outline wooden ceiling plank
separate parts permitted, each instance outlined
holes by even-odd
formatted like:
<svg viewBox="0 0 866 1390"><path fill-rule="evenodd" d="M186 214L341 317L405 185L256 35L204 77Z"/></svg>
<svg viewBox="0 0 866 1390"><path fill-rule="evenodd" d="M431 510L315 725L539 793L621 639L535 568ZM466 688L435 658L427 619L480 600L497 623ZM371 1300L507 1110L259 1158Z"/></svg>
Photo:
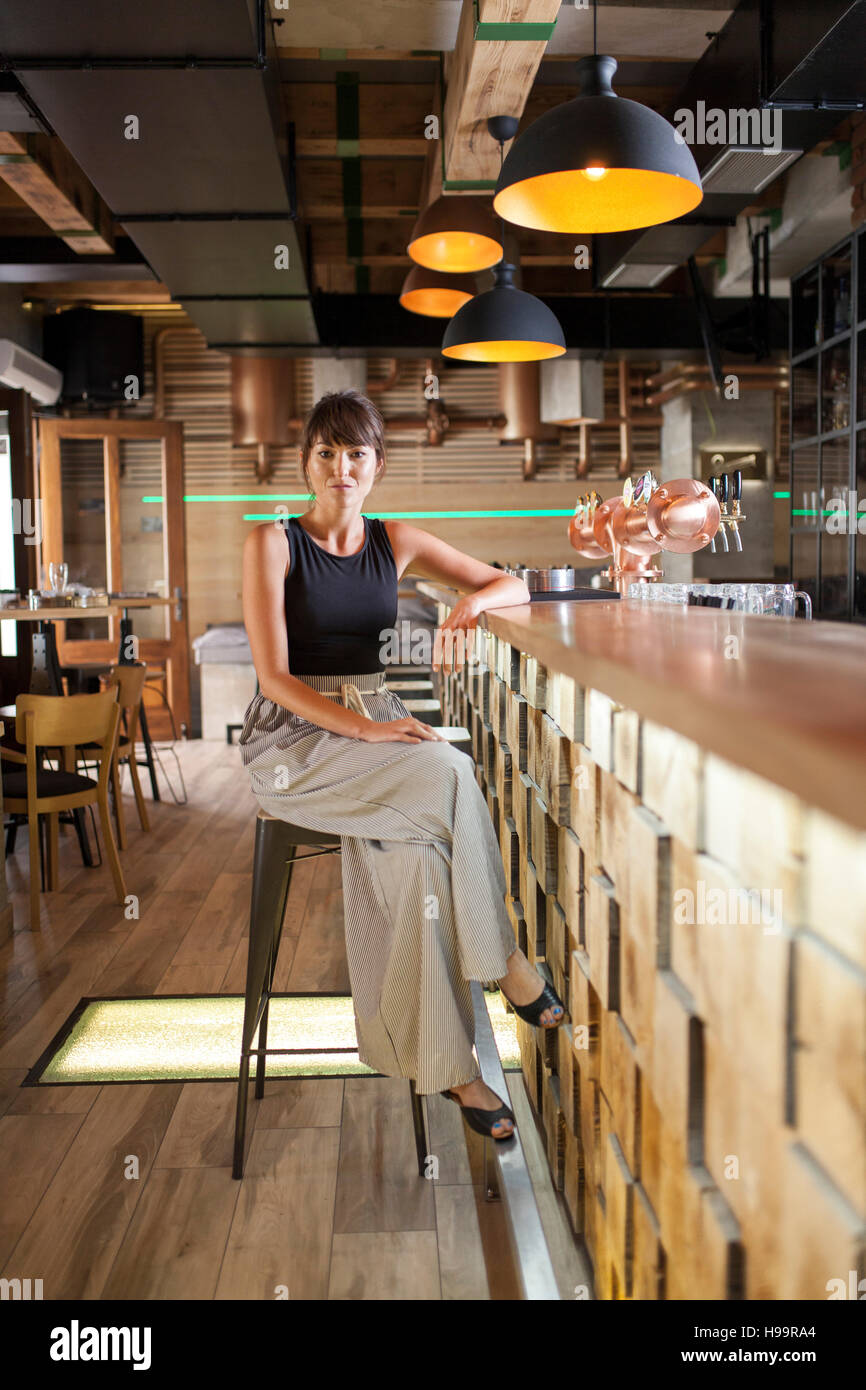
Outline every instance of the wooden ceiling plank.
<svg viewBox="0 0 866 1390"><path fill-rule="evenodd" d="M110 254L114 251L112 215L107 207L58 139L37 133L0 132L0 176L58 237L77 254Z"/></svg>
<svg viewBox="0 0 866 1390"><path fill-rule="evenodd" d="M463 0L456 45L449 65L442 134L444 171L443 192L456 191L468 185L481 193L497 179L499 165L499 149L486 130L487 117L498 115L521 116L547 45L547 39L503 38L477 38L474 0ZM559 10L559 0L478 0L478 23L515 25L515 35L521 34L521 25L554 22Z"/></svg>

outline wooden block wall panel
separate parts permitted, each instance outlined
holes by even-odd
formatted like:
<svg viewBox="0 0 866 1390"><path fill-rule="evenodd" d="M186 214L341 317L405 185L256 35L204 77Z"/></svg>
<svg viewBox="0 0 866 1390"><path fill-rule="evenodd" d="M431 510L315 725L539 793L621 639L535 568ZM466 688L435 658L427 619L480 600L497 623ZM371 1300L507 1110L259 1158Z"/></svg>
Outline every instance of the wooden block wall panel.
<svg viewBox="0 0 866 1390"><path fill-rule="evenodd" d="M629 809L625 851L630 858L631 872L628 885L628 898L625 909L629 927L645 959L662 967L669 963L670 953L671 871L671 838L663 822L645 807L632 802Z"/></svg>
<svg viewBox="0 0 866 1390"><path fill-rule="evenodd" d="M814 1158L803 1144L793 1143L786 1148L780 1181L785 1212L797 1214L797 1219L783 1223L781 1268L777 1297L781 1299L808 1300L827 1300L832 1293L838 1300L843 1290L850 1299L852 1286L859 1289L858 1300L866 1293L866 1264L866 1242L861 1214L851 1209L822 1172Z"/></svg>
<svg viewBox="0 0 866 1390"><path fill-rule="evenodd" d="M588 747L593 759L598 766L608 771L613 771L613 721L614 701L601 692L591 689L588 693Z"/></svg>
<svg viewBox="0 0 866 1390"><path fill-rule="evenodd" d="M515 1015L516 1030L521 1061L521 1066L528 1093L535 1111L539 1114L542 1099L540 1092L540 1077L541 1069L535 1029Z"/></svg>
<svg viewBox="0 0 866 1390"><path fill-rule="evenodd" d="M564 1138L564 1157L563 1192L572 1230L576 1236L580 1234L582 1229L581 1194L581 1180L582 1166L578 1139L566 1124Z"/></svg>
<svg viewBox="0 0 866 1390"><path fill-rule="evenodd" d="M636 793L640 792L640 719L636 712L623 708L615 708L613 715L613 771L618 780L631 792Z"/></svg>
<svg viewBox="0 0 866 1390"><path fill-rule="evenodd" d="M576 743L586 743L585 701L586 697L585 689L571 678L560 673L548 672L548 695L546 707L548 713L569 741Z"/></svg>
<svg viewBox="0 0 866 1390"><path fill-rule="evenodd" d="M570 825L580 840L586 859L587 872L595 872L599 866L598 853L598 843L600 804L600 770L587 750L581 745L575 745L571 787Z"/></svg>
<svg viewBox="0 0 866 1390"><path fill-rule="evenodd" d="M760 1085L760 1068L753 1067L749 1074L736 1069L729 1054L712 1029L706 1027L703 1039L705 1061L703 1162L740 1223L747 1251L745 1298L755 1300L778 1298L782 1227L792 1216L784 1214L782 1180L785 1150L791 1139L791 1130L783 1122L783 1113L769 1107Z"/></svg>
<svg viewBox="0 0 866 1390"><path fill-rule="evenodd" d="M591 982L599 997L603 1008L619 1010L620 961L618 908L612 883L604 874L591 876L587 901L586 930Z"/></svg>
<svg viewBox="0 0 866 1390"><path fill-rule="evenodd" d="M777 895L779 913L785 921L795 923L802 920L803 864L801 852L803 845L803 824L801 803L785 790L713 756L708 756L705 764L704 787L704 847L706 852L731 867L742 885Z"/></svg>
<svg viewBox="0 0 866 1390"><path fill-rule="evenodd" d="M655 1100L667 1126L686 1146L689 1129L690 1063L694 1025L697 1021L692 998L679 980L669 971L658 971L655 978L655 1003L653 1029L653 1053L651 1073L651 1085Z"/></svg>
<svg viewBox="0 0 866 1390"><path fill-rule="evenodd" d="M534 793L534 786L531 780L525 772L521 772L512 778L512 814L514 819L523 853L527 856L531 854L530 835L530 808Z"/></svg>
<svg viewBox="0 0 866 1390"><path fill-rule="evenodd" d="M497 792L505 814L510 817L513 813L512 760L510 750L506 744L496 741L494 749L494 780Z"/></svg>
<svg viewBox="0 0 866 1390"><path fill-rule="evenodd" d="M693 850L703 849L701 838L702 788L704 755L697 745L671 730L643 719L640 728L641 752L642 802L666 824L671 833Z"/></svg>
<svg viewBox="0 0 866 1390"><path fill-rule="evenodd" d="M866 1219L866 1015L864 974L816 938L801 935L794 944L795 1120L797 1131L832 1181Z"/></svg>
<svg viewBox="0 0 866 1390"><path fill-rule="evenodd" d="M505 900L506 909L514 931L516 943L526 955L527 937L525 918L521 901L509 895Z"/></svg>
<svg viewBox="0 0 866 1390"><path fill-rule="evenodd" d="M739 1007L730 987L741 928L725 924L732 893L738 888L737 879L726 866L707 855L695 854L675 838L671 843L670 876L670 966L694 997L698 1011L707 1024L723 1033L730 1010L736 1027ZM738 912L739 898L734 903Z"/></svg>
<svg viewBox="0 0 866 1390"><path fill-rule="evenodd" d="M535 867L531 860L526 860L525 885L522 889L521 901L523 905L527 934L527 958L534 963L543 957L544 925L543 921L539 932L538 913L538 880Z"/></svg>
<svg viewBox="0 0 866 1390"><path fill-rule="evenodd" d="M503 860L503 864L508 894L519 898L519 843L515 823L509 816L500 813L499 841Z"/></svg>
<svg viewBox="0 0 866 1390"><path fill-rule="evenodd" d="M543 709L547 698L547 671L545 667L536 657L522 651L519 655L520 671L519 688L529 704L534 708Z"/></svg>
<svg viewBox="0 0 866 1390"><path fill-rule="evenodd" d="M538 879L546 893L555 893L557 885L557 864L558 830L556 825L549 816L547 806L536 792L530 807L531 819L530 841Z"/></svg>
<svg viewBox="0 0 866 1390"><path fill-rule="evenodd" d="M621 979L620 996L620 1014L634 1041L636 1063L642 1069L650 1069L652 1059L652 1032L655 1002L655 964L643 952L631 928L631 917L620 918Z"/></svg>
<svg viewBox="0 0 866 1390"><path fill-rule="evenodd" d="M623 1297L630 1298L632 1285L632 1263L634 1240L634 1198L635 1182L615 1133L609 1133L604 1157L605 1169L604 1189L610 1256L617 1273Z"/></svg>
<svg viewBox="0 0 866 1390"><path fill-rule="evenodd" d="M627 910L629 899L629 884L633 855L630 843L631 814L638 804L635 796L622 786L613 774L602 771L600 778L599 854L600 868L613 883L618 903L623 910ZM634 868L636 873L641 873L642 865L635 861Z"/></svg>
<svg viewBox="0 0 866 1390"><path fill-rule="evenodd" d="M611 1106L614 1129L630 1172L638 1175L640 1162L639 1143L640 1134L639 1119L640 1091L634 1043L620 1016L614 1013L603 1013L601 1019L602 1035L600 1069L600 1083L602 1091Z"/></svg>
<svg viewBox="0 0 866 1390"><path fill-rule="evenodd" d="M560 905L553 894L546 895L545 953L548 966L554 974L554 982L561 999L567 1001L567 982L570 963L570 952L567 927L565 916ZM560 989L560 981L564 987Z"/></svg>
<svg viewBox="0 0 866 1390"><path fill-rule="evenodd" d="M511 751L512 757L517 759L516 766L518 771L527 772L527 722L528 706L524 697L520 694L509 690L506 708L506 740Z"/></svg>
<svg viewBox="0 0 866 1390"><path fill-rule="evenodd" d="M537 780L552 818L557 825L568 825L571 806L571 783L574 745L568 740L549 715L541 712L539 725L540 745Z"/></svg>
<svg viewBox="0 0 866 1390"><path fill-rule="evenodd" d="M566 1129L576 1136L579 1135L580 1115L579 1095L580 1085L580 1073L574 1057L574 1042L573 1029L569 1023L565 1023L553 1032L557 1047L557 1072L560 1083L560 1098Z"/></svg>
<svg viewBox="0 0 866 1390"><path fill-rule="evenodd" d="M492 678L487 664L480 666L478 673L479 703L482 717L487 723L492 725L491 716L491 707L490 690Z"/></svg>
<svg viewBox="0 0 866 1390"><path fill-rule="evenodd" d="M641 1184L637 1182L635 1186L633 1212L634 1245L633 1250L633 1278L632 1299L643 1301L656 1301L664 1298L664 1282L665 1254L661 1243L659 1222Z"/></svg>
<svg viewBox="0 0 866 1390"><path fill-rule="evenodd" d="M579 840L570 827L564 826L559 829L558 836L556 896L563 908L567 925L575 947L584 945L582 910L583 888L583 855Z"/></svg>
<svg viewBox="0 0 866 1390"><path fill-rule="evenodd" d="M527 714L527 771L531 778L540 786L542 782L541 723L544 716L543 710L529 706Z"/></svg>
<svg viewBox="0 0 866 1390"><path fill-rule="evenodd" d="M805 884L803 918L809 927L843 955L866 970L866 836L821 812L810 810L804 819Z"/></svg>
<svg viewBox="0 0 866 1390"><path fill-rule="evenodd" d="M486 780L495 790L496 778L496 755L497 741L491 726L485 731L484 754L484 772Z"/></svg>
<svg viewBox="0 0 866 1390"><path fill-rule="evenodd" d="M669 1258L667 1274L667 1298L671 1300L719 1302L736 1296L742 1281L741 1231L718 1189L709 1180L705 1170L689 1166L680 1175L681 1202L676 1211L671 1210L671 1220L676 1216L676 1229L672 1228L670 1250L679 1252ZM662 1224L663 1240L665 1236L663 1219Z"/></svg>
<svg viewBox="0 0 866 1390"><path fill-rule="evenodd" d="M570 1014L576 1063L579 1067L582 1079L597 1081L600 1073L600 1026L601 1008L599 998L590 981L588 971L588 956L579 952L573 952L570 975Z"/></svg>
<svg viewBox="0 0 866 1390"><path fill-rule="evenodd" d="M565 1128L560 1098L559 1078L552 1075L546 1078L543 1090L542 1107L542 1115L547 1145L548 1160L554 1185L560 1192L564 1188Z"/></svg>

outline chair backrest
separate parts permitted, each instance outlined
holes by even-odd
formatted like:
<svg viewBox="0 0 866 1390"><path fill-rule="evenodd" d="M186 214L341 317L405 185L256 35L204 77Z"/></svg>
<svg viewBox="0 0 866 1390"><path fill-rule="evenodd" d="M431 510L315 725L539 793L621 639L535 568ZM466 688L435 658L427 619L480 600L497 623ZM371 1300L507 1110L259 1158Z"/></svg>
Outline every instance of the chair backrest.
<svg viewBox="0 0 866 1390"><path fill-rule="evenodd" d="M113 741L119 720L118 687L114 686L104 692L63 696L26 694L18 695L16 702L16 739L20 744L27 745L27 723L31 723L33 746L69 746L92 742L105 743L106 739ZM31 711L31 721L25 718Z"/></svg>
<svg viewBox="0 0 866 1390"><path fill-rule="evenodd" d="M144 662L139 663L121 663L112 667L107 683L109 688L116 686L118 690L118 703L123 710L137 709L140 702L147 668Z"/></svg>

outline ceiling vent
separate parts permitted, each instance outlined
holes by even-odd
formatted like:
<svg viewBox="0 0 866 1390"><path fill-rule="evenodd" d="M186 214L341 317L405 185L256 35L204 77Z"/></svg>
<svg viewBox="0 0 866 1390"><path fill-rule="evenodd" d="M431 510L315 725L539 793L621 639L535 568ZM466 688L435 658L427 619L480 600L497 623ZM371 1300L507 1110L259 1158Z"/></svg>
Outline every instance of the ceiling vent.
<svg viewBox="0 0 866 1390"><path fill-rule="evenodd" d="M765 147L728 146L702 171L701 178L705 192L730 194L758 193L802 155L802 150L777 150Z"/></svg>

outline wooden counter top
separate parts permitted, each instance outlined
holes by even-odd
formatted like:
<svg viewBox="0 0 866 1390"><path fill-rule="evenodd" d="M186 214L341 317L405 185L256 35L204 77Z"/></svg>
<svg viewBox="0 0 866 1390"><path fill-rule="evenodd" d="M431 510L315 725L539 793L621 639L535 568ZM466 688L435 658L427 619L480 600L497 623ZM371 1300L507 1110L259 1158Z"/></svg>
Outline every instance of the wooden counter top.
<svg viewBox="0 0 866 1390"><path fill-rule="evenodd" d="M489 611L479 623L546 666L604 694L644 717L676 731L712 753L761 776L857 828L866 831L866 629L856 625L764 617L725 611L596 599L588 602L547 602ZM423 580L418 590L450 607L460 597L455 590Z"/></svg>

